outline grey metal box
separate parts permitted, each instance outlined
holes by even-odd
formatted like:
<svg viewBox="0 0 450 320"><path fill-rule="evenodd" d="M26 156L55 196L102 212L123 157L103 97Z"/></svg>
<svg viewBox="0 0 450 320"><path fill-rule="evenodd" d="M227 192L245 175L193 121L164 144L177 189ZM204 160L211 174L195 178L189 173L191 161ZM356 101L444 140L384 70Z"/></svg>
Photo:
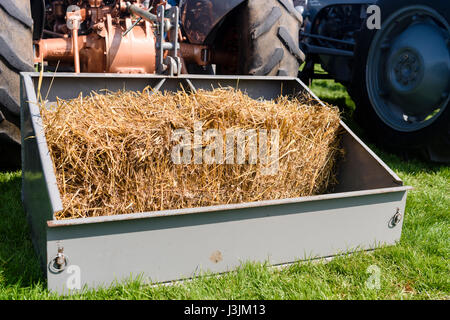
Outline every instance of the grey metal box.
<svg viewBox="0 0 450 320"><path fill-rule="evenodd" d="M298 198L184 209L57 221L53 214L63 208L51 159L47 146L36 96L39 79L39 73L21 73L22 159L23 163L22 200L32 232L32 239L43 269L47 277L49 290L62 293L80 286L94 287L138 276L150 282L162 282L193 277L204 271L218 273L232 270L245 261L267 261L273 265L293 262L300 259L327 257L350 251L373 249L380 245L393 245L400 239L402 227L401 215L404 211L408 187L342 122L344 148L347 154L338 172L339 184L334 193ZM282 77L189 76L171 77L153 75L75 74L58 73L42 76L41 91L45 97L49 88L48 101L55 101L57 96L65 99L74 98L81 92L85 95L94 90L108 89L113 91L118 89L141 90L147 86L161 90L179 90L181 85L186 89L231 86L244 90L253 98L273 98L281 94L294 94L309 89L297 79ZM67 260L67 267L61 272L53 272L47 268L58 252L61 247Z"/></svg>

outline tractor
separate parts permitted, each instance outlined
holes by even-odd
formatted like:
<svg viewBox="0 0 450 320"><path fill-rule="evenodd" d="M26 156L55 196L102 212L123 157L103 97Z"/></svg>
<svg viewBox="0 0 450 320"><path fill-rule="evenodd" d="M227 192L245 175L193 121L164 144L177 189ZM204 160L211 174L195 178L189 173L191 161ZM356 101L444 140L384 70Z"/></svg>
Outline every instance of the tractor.
<svg viewBox="0 0 450 320"><path fill-rule="evenodd" d="M314 72L314 65L320 64L330 77L345 86L356 104L355 117L368 136L380 145L400 153L418 152L435 162L450 163L450 28L450 2L435 0L206 0L0 0L0 167L17 167L20 163L20 72L42 70L49 72L163 74L174 76L185 73L300 77L305 83L322 76Z"/></svg>

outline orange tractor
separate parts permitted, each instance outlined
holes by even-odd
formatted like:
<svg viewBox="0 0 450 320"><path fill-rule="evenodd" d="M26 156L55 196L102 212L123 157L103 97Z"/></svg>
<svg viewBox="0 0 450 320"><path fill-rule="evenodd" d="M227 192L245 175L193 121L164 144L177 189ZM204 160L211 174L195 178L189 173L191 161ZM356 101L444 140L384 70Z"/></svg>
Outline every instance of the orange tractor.
<svg viewBox="0 0 450 320"><path fill-rule="evenodd" d="M356 117L370 138L395 151L419 151L433 161L450 162L450 110L448 106L450 98L449 2L436 0L327 0L319 1L293 0L26 0L0 0L0 153L0 167L20 164L20 89L19 72L32 71L43 66L45 71L85 73L154 73L174 76L187 73L278 76L300 77L304 82L319 77L314 72L314 64L321 64L331 78L345 85L357 104ZM379 10L380 29L368 28L367 22L374 4ZM300 74L298 69L305 62Z"/></svg>
<svg viewBox="0 0 450 320"><path fill-rule="evenodd" d="M0 4L0 65L0 135L1 167L20 164L20 148L19 115L20 95L19 72L24 71L34 71L37 64L44 65L44 71L114 73L153 73L173 75L184 73L277 75L296 76L304 57L299 48L298 32L302 23L302 16L294 7L292 1L267 0L194 1L130 0L26 0L18 1L2 0Z"/></svg>

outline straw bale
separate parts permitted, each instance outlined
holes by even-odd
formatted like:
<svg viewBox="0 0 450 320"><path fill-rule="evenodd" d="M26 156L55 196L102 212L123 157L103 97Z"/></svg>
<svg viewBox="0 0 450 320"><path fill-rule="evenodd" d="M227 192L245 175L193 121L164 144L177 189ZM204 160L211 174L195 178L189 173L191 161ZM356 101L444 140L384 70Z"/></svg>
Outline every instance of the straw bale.
<svg viewBox="0 0 450 320"><path fill-rule="evenodd" d="M324 107L309 97L281 97L275 100L252 99L242 91L230 88L221 88L210 91L184 92L153 92L148 88L140 92L126 91L93 93L70 100L59 100L53 108L41 108L47 143L53 160L64 209L56 214L57 219L88 217L163 210L288 198L321 194L329 191L336 183L336 165L343 152L340 146L339 110L331 106ZM256 141L258 153L267 145L266 158L259 154L255 161L250 144ZM194 128L202 122L200 134L202 141L194 140ZM219 136L207 137L208 128L223 134L221 146ZM237 138L233 149L227 147L227 136ZM232 132L251 133L238 142L237 135L231 136ZM222 149L222 158L206 158L204 154L219 157ZM185 158L173 158L177 153ZM244 163L238 163L244 154ZM177 130L185 135L176 135ZM179 159L185 163L174 163Z"/></svg>

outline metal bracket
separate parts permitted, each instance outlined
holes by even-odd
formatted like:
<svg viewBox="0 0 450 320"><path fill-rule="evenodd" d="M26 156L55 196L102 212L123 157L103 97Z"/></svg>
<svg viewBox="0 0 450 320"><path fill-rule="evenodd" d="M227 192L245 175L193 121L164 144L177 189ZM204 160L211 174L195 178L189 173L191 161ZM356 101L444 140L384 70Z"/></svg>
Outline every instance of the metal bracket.
<svg viewBox="0 0 450 320"><path fill-rule="evenodd" d="M396 226L401 222L402 218L402 214L400 212L400 208L397 208L396 212L392 218L391 218L389 222L389 226L390 228L394 228Z"/></svg>
<svg viewBox="0 0 450 320"><path fill-rule="evenodd" d="M69 264L68 257L63 253L64 249L63 247L58 247L58 252L54 258L48 263L48 267L51 272L55 274L60 273L65 270L65 269L68 265Z"/></svg>
<svg viewBox="0 0 450 320"><path fill-rule="evenodd" d="M147 21L154 21L155 19L154 15L153 15L149 12L153 9L153 5L145 11L134 5L131 5L128 1L127 3L127 7L129 11L138 15L140 15L138 19L122 34L122 37L124 37L142 20L144 16L145 17Z"/></svg>
<svg viewBox="0 0 450 320"><path fill-rule="evenodd" d="M181 60L178 56L179 42L178 43L179 21L179 8L175 6L170 8L167 12L167 19L165 16L165 6L159 6L157 9L157 20L158 28L156 38L156 70L158 74L167 74L171 76L178 75L181 73ZM171 42L165 40L166 33L168 33ZM164 50L168 50L168 56L164 58Z"/></svg>

